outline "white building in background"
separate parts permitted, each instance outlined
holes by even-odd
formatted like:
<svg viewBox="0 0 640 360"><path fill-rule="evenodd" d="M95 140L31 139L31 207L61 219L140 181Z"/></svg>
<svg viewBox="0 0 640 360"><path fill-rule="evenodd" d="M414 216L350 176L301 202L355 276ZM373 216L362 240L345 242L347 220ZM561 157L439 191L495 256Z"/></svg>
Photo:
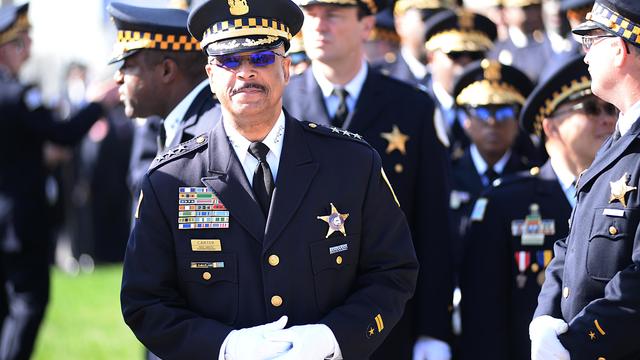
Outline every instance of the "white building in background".
<svg viewBox="0 0 640 360"><path fill-rule="evenodd" d="M109 18L106 6L112 0L31 0L29 14L32 25L31 35L33 39L32 55L22 74L25 80L39 85L47 98L51 98L58 94L66 66L72 61L76 61L86 64L90 70L91 79L106 79L111 77L116 69L115 65L108 66L107 63L110 58L116 34L115 27ZM154 7L168 6L172 0L115 0L141 6ZM2 4L10 3L21 4L27 2L23 0L2 0Z"/></svg>

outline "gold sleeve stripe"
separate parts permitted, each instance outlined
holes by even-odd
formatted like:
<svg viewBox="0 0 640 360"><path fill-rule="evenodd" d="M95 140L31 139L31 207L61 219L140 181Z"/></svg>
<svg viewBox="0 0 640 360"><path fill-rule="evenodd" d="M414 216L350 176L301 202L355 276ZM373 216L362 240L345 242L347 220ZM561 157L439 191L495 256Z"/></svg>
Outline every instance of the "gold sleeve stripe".
<svg viewBox="0 0 640 360"><path fill-rule="evenodd" d="M375 318L376 323L378 330L378 332L381 332L384 328L384 324L382 318L380 314L378 314Z"/></svg>
<svg viewBox="0 0 640 360"><path fill-rule="evenodd" d="M605 335L606 334L605 332L600 325L597 319L593 321L595 322L594 323L598 331L601 335Z"/></svg>

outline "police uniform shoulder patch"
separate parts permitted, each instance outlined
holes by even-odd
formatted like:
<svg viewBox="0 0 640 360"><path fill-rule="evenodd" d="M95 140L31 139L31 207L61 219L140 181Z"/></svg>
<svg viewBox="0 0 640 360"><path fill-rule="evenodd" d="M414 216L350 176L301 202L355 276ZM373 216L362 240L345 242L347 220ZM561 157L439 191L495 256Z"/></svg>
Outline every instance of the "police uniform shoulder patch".
<svg viewBox="0 0 640 360"><path fill-rule="evenodd" d="M328 136L343 139L349 139L370 146L363 138L360 134L353 133L346 130L335 127L327 127L313 122L303 121L302 120L303 128L309 131L314 133Z"/></svg>
<svg viewBox="0 0 640 360"><path fill-rule="evenodd" d="M184 155L200 148L208 144L208 135L204 134L196 137L190 140L180 144L172 148L167 150L163 153L157 156L151 164L149 169L149 173L150 173L161 166L169 162L179 158Z"/></svg>

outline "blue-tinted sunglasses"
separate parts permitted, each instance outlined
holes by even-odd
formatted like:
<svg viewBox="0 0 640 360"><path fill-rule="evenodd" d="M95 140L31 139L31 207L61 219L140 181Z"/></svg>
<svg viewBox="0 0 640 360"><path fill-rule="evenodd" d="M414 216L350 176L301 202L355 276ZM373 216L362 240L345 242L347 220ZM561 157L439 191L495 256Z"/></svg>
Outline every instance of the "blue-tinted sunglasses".
<svg viewBox="0 0 640 360"><path fill-rule="evenodd" d="M509 120L515 120L518 115L519 107L516 105L490 105L488 106L480 106L474 107L470 106L466 106L465 109L468 115L476 119L480 120L484 122L488 122L491 117L497 122L503 122Z"/></svg>
<svg viewBox="0 0 640 360"><path fill-rule="evenodd" d="M237 69L241 65L244 60L248 60L252 65L258 67L262 67L273 64L275 61L276 55L284 58L285 56L277 53L273 51L263 51L261 52L253 53L246 55L240 55L234 54L214 56L213 57L214 62L217 66L230 69Z"/></svg>

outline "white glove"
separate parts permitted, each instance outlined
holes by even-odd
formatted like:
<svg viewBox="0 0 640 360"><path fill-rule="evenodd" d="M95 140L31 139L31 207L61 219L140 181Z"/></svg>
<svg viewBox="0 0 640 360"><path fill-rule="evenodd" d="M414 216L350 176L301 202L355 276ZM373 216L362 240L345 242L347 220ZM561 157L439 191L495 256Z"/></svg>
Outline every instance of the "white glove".
<svg viewBox="0 0 640 360"><path fill-rule="evenodd" d="M288 320L287 316L282 316L278 321L254 327L231 331L223 343L220 353L219 360L255 360L270 359L280 354L285 352L291 347L291 343L282 341L280 342L274 342L264 338L268 334L282 329L285 327Z"/></svg>
<svg viewBox="0 0 640 360"><path fill-rule="evenodd" d="M335 359L339 349L337 342L333 333L329 327L323 324L313 324L311 325L294 326L290 328L270 333L266 335L267 339L274 342L283 342L292 345L291 349L283 355L274 358L278 360L294 360L298 359L307 360L312 360Z"/></svg>
<svg viewBox="0 0 640 360"><path fill-rule="evenodd" d="M568 331L568 324L561 319L554 318L547 315L537 317L530 323L529 330L530 338L532 343L531 348L531 360L570 360L570 354L563 346L557 336Z"/></svg>
<svg viewBox="0 0 640 360"><path fill-rule="evenodd" d="M413 360L450 360L452 356L450 346L446 342L427 336L421 336L416 341L413 348Z"/></svg>

